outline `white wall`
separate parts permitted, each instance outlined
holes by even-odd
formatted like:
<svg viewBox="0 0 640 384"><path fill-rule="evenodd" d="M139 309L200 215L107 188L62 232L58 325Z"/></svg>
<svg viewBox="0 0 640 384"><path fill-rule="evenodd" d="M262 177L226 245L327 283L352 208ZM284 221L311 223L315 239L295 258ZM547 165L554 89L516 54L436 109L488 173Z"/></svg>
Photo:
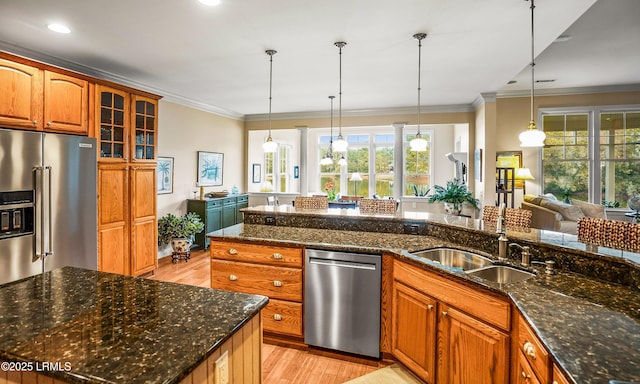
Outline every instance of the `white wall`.
<svg viewBox="0 0 640 384"><path fill-rule="evenodd" d="M268 136L268 131L248 131L248 147L247 178L248 182L247 189L248 192L259 192L264 181L264 153L262 149L262 145L266 140ZM291 150L290 154L291 166L300 166L300 132L297 130L285 129L287 130L272 130L271 136L273 141L282 144L290 146ZM253 164L260 164L261 174L260 183L252 183L253 169ZM300 190L299 183L299 179L292 178L289 192L297 192Z"/></svg>
<svg viewBox="0 0 640 384"><path fill-rule="evenodd" d="M246 179L245 168L246 160L244 126L244 122L223 117L207 112L160 100L159 107L158 148L158 157L174 157L174 174L173 193L157 195L157 212L158 218L167 213L181 215L186 212L186 200L194 196L193 192L197 190L196 184L197 176L197 151L203 151L224 153L223 176L223 186L205 187L205 192L231 190L234 185L238 187L241 192L246 192ZM163 248L158 251L161 256L168 254L167 250Z"/></svg>

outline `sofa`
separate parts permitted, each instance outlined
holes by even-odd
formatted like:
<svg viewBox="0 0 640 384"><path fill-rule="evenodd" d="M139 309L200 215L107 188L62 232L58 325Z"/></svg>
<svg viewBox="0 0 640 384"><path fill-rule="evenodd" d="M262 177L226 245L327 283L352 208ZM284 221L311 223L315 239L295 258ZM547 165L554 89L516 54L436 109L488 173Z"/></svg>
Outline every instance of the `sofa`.
<svg viewBox="0 0 640 384"><path fill-rule="evenodd" d="M602 219L606 219L606 213L603 205L593 204L579 200L572 199L571 204L567 204L560 201L551 194L537 196L533 195L526 195L524 196L521 208L532 211L531 228L551 230L571 234L577 234L577 224L578 220L584 217L590 217Z"/></svg>

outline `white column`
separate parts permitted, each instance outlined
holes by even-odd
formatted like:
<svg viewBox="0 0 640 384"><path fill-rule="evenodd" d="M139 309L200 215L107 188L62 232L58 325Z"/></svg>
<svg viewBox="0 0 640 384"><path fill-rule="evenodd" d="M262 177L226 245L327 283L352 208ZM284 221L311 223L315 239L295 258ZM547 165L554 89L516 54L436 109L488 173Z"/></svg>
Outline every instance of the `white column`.
<svg viewBox="0 0 640 384"><path fill-rule="evenodd" d="M299 163L299 175L300 195L304 196L308 194L308 180L309 170L307 169L308 165L307 159L308 155L308 132L309 128L306 126L297 126L297 128L300 133L300 145L299 152L300 156Z"/></svg>
<svg viewBox="0 0 640 384"><path fill-rule="evenodd" d="M403 148L403 139L404 141L403 129L407 122L397 122L392 124L394 128L394 183L393 194L395 199L399 200L403 197L404 177L403 159L404 155Z"/></svg>

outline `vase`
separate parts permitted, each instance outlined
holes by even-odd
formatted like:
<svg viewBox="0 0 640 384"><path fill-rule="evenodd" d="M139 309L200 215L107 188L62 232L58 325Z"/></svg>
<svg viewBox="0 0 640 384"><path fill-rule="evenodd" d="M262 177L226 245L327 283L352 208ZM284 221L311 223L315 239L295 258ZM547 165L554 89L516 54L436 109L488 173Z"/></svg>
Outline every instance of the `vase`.
<svg viewBox="0 0 640 384"><path fill-rule="evenodd" d="M183 238L175 238L170 241L170 244L173 252L186 252L190 250L192 244L192 240L191 239Z"/></svg>
<svg viewBox="0 0 640 384"><path fill-rule="evenodd" d="M444 202L444 209L447 214L458 215L461 213L462 208L462 204L448 202Z"/></svg>
<svg viewBox="0 0 640 384"><path fill-rule="evenodd" d="M636 195L629 198L627 204L628 202L628 208L637 212L639 212L640 210L640 195Z"/></svg>

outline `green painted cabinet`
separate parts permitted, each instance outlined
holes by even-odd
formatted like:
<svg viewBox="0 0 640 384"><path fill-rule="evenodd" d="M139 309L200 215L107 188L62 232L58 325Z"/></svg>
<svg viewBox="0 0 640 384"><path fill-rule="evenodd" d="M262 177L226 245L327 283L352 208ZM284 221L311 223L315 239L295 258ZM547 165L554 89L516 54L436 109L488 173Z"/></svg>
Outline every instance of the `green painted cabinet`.
<svg viewBox="0 0 640 384"><path fill-rule="evenodd" d="M194 246L201 248L208 248L209 244L209 240L206 236L207 233L215 231L241 222L244 220L238 220L238 217L242 218L242 213L238 210L248 206L248 195L233 195L221 198L207 198L203 200L191 199L187 200L187 211L196 213L201 219L205 225L205 230L201 233L195 236Z"/></svg>

